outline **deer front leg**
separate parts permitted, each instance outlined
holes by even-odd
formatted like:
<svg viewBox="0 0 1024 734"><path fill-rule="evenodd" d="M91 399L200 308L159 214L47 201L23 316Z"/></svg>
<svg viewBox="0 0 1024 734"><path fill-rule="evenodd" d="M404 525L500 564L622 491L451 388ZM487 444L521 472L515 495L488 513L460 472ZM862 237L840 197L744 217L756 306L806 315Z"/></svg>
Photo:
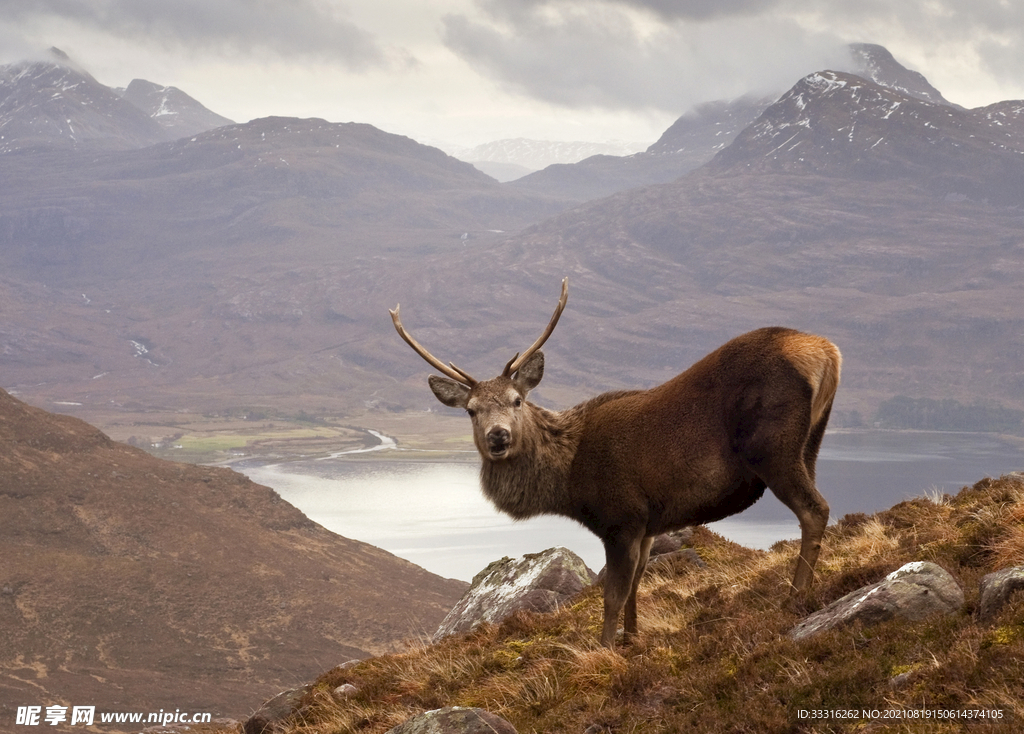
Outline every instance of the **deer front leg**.
<svg viewBox="0 0 1024 734"><path fill-rule="evenodd" d="M640 543L638 556L632 578L630 592L625 604L624 625L625 641L631 641L638 634L637 613L637 592L649 558L653 537L644 537Z"/></svg>
<svg viewBox="0 0 1024 734"><path fill-rule="evenodd" d="M632 633L636 633L636 616L634 578L639 581L637 568L644 540L640 534L625 536L621 535L604 540L606 556L606 572L604 584L604 619L601 644L613 650L620 615L628 599L632 601ZM630 633L629 610L627 612L627 637ZM646 543L648 553L651 544Z"/></svg>

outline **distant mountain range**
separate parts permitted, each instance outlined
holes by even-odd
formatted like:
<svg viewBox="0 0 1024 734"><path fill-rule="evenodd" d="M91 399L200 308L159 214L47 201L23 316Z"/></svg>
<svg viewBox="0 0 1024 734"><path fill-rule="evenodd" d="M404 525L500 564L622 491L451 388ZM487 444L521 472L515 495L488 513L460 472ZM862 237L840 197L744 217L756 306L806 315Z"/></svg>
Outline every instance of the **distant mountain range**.
<svg viewBox="0 0 1024 734"><path fill-rule="evenodd" d="M708 172L739 172L810 173L869 180L914 179L942 194L1011 205L1018 205L1024 192L1024 136L1024 117L1019 104L1002 104L970 111L925 101L892 88L876 85L850 73L822 72L804 78L743 131L709 163Z"/></svg>
<svg viewBox="0 0 1024 734"><path fill-rule="evenodd" d="M554 166L505 186L439 150L364 125L270 117L135 149L80 155L55 132L49 147L0 156L0 325L4 380L28 399L103 404L278 404L330 412L433 407L421 384L423 368L397 341L385 311L401 300L425 341L460 363L504 364L548 317L551 284L570 274L572 305L549 348L552 367L539 394L562 404L597 389L656 383L740 329L775 321L823 331L840 343L849 359L838 411L870 416L878 403L896 394L1024 404L1013 355L1023 348L1019 294L1024 103L1010 101L971 111L952 106L919 74L900 67L880 46L856 46L864 76L838 71L814 71L775 100L749 98L705 106L683 117L644 153ZM146 360L139 359L134 343L149 345ZM111 99L102 87L76 87Z"/></svg>
<svg viewBox="0 0 1024 734"><path fill-rule="evenodd" d="M457 158L468 162L500 181L513 180L534 171L556 164L573 163L596 155L617 156L631 155L643 149L644 145L636 143L612 142L599 143L580 141L550 141L520 138L493 141L470 148L448 148L447 152Z"/></svg>
<svg viewBox="0 0 1024 734"><path fill-rule="evenodd" d="M525 231L518 240L525 250L546 253L546 268L583 271L593 280L580 288L601 294L599 303L575 304L593 316L577 328L606 345L599 353L578 342L568 348L572 355L592 354L595 360L582 371L612 376L617 385L645 367L653 381L655 367L689 363L709 346L740 330L765 323L786 323L829 334L846 354L837 422L851 407L870 419L875 401L885 394L952 397L1022 404L1024 385L1012 355L1024 351L1024 216L1024 146L1021 142L1020 103L1005 103L970 111L922 101L847 73L819 72L803 78L701 169L668 184L627 191L578 207ZM622 355L614 371L600 352Z"/></svg>
<svg viewBox="0 0 1024 734"><path fill-rule="evenodd" d="M520 178L514 186L520 190L563 197L576 201L586 201L640 186L670 182L706 163L763 113L780 95L773 94L707 103L682 116L653 144L644 151L627 157L596 155L571 165L553 165L539 172ZM849 46L849 63L841 70L860 76L904 96L947 106L952 106L920 73L904 68L885 47L874 44L856 43Z"/></svg>

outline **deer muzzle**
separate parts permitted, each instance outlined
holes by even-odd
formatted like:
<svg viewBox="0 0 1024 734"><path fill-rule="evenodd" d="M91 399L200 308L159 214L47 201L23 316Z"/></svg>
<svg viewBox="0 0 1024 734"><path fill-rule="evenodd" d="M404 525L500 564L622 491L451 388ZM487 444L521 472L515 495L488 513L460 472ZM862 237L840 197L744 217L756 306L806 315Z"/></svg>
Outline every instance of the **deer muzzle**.
<svg viewBox="0 0 1024 734"><path fill-rule="evenodd" d="M511 444L511 435L508 429L501 427L496 427L489 430L486 435L486 443L491 458L502 458L506 455Z"/></svg>

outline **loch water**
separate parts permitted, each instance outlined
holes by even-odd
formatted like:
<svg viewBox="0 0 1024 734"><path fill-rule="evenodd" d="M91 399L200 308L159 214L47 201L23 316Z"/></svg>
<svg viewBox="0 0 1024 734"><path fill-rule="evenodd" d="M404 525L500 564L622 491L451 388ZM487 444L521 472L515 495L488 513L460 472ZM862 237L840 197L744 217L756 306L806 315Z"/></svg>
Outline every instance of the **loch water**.
<svg viewBox="0 0 1024 734"><path fill-rule="evenodd" d="M560 545L575 551L595 571L605 563L602 546L594 536L573 521L549 516L516 522L497 512L480 493L476 453L467 453L465 460L434 460L430 453L403 452L388 439L377 434L383 450L271 464L242 461L233 466L255 481L271 487L310 518L338 534L376 545L442 576L468 580L490 562L504 556L517 556ZM831 506L831 522L849 513L880 511L906 499L927 494L953 493L985 477L1024 470L1024 451L1019 443L989 434L894 431L828 432L819 455L817 485ZM749 547L767 548L779 540L800 537L796 517L768 491L764 497L746 512L709 526L719 534Z"/></svg>

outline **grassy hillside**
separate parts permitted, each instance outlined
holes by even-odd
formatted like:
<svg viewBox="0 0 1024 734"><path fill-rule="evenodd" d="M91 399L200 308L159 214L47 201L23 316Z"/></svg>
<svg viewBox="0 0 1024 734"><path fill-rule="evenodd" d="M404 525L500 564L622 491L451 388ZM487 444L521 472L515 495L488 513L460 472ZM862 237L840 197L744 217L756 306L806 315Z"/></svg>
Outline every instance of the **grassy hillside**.
<svg viewBox="0 0 1024 734"><path fill-rule="evenodd" d="M450 705L477 706L506 717L521 732L677 732L1014 731L1024 719L1024 597L1011 602L990 625L977 623L978 583L987 572L1024 563L1024 476L1017 474L984 480L954 496L917 498L872 516L850 515L828 528L811 606L819 607L880 578L909 561L930 560L950 571L964 588L967 602L960 614L913 623L900 621L832 631L798 644L786 636L798 618L781 610L796 551L796 542L779 543L768 552L745 549L701 528L694 535L694 546L708 566L702 570L681 561L649 573L640 591L641 634L637 643L613 653L597 646L601 614L601 588L587 589L575 603L550 616L519 614L497 626L485 625L471 635L368 660L351 669L334 668L320 677L290 731L295 733L384 732L418 712ZM859 716L849 720L802 719L800 712L854 710ZM1002 719L968 720L936 717L957 711L1000 711ZM338 702L330 692L348 682L359 692ZM883 720L886 711L897 711L907 718L897 722ZM861 710L878 711L878 718L860 718Z"/></svg>

